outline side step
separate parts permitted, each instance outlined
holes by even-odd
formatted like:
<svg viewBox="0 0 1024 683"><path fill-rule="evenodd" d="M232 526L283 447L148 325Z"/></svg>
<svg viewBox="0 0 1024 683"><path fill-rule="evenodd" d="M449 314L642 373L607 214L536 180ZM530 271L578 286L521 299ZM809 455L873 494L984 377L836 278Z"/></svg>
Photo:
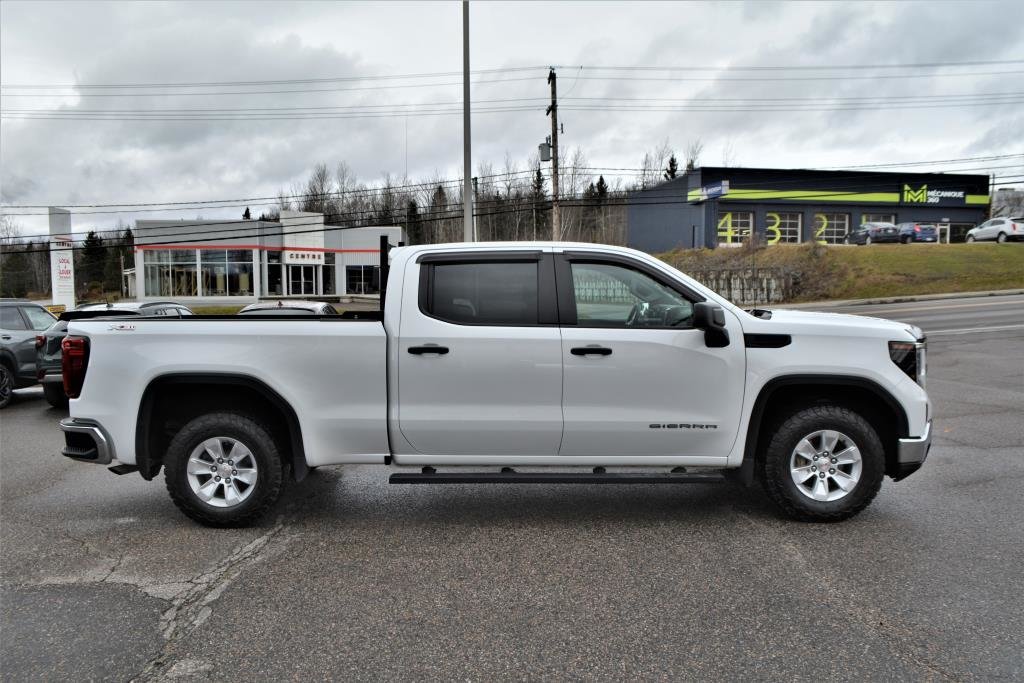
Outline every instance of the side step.
<svg viewBox="0 0 1024 683"><path fill-rule="evenodd" d="M517 472L511 468L504 468L499 472L438 472L430 467L425 467L421 473L393 473L389 478L390 484L692 484L696 483L709 484L727 482L726 476L722 472L688 473L681 468L668 472L624 473L606 473L602 467L594 468L594 472Z"/></svg>

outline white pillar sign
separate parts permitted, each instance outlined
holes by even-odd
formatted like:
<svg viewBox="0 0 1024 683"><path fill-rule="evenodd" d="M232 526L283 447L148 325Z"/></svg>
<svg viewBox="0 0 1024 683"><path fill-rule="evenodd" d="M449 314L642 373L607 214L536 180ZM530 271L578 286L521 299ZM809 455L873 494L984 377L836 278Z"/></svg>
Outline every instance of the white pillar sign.
<svg viewBox="0 0 1024 683"><path fill-rule="evenodd" d="M75 305L74 266L73 238L71 228L70 211L53 207L49 207L50 261L52 301L54 306L62 306L67 310L73 309Z"/></svg>

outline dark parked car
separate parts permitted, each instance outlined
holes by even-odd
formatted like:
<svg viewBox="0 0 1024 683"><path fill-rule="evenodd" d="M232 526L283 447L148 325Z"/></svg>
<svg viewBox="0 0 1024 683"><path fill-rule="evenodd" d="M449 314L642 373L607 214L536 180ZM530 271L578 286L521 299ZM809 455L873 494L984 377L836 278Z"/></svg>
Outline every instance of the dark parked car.
<svg viewBox="0 0 1024 683"><path fill-rule="evenodd" d="M158 302L85 304L65 313L42 334L35 338L36 351L34 369L36 376L43 386L45 399L54 407L65 407L68 400L64 392L62 376L62 357L61 344L67 333L68 321L93 317L120 316L155 316L178 317L194 315L189 308L175 302L157 301Z"/></svg>
<svg viewBox="0 0 1024 683"><path fill-rule="evenodd" d="M260 302L248 305L239 311L237 315L251 315L255 316L274 315L298 316L305 315L337 315L338 311L330 303L302 300L283 300L275 302Z"/></svg>
<svg viewBox="0 0 1024 683"><path fill-rule="evenodd" d="M0 303L0 408L6 407L12 398L14 390L29 387L37 383L35 359L36 355L35 346L37 334L51 326L56 318L43 307L25 300L2 299Z"/></svg>
<svg viewBox="0 0 1024 683"><path fill-rule="evenodd" d="M898 224L900 242L904 244L915 242L925 242L936 243L938 240L938 230L934 224L927 224L909 222Z"/></svg>
<svg viewBox="0 0 1024 683"><path fill-rule="evenodd" d="M847 234L845 240L847 244L864 244L869 245L875 243L890 242L894 243L899 241L900 238L899 231L895 224L880 222L862 223L859 227Z"/></svg>

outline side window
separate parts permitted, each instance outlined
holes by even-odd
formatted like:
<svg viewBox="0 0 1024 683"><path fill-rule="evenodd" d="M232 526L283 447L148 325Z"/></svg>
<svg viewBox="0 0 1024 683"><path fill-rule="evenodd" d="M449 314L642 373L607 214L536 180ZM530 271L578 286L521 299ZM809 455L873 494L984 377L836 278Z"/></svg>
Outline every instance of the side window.
<svg viewBox="0 0 1024 683"><path fill-rule="evenodd" d="M29 322L31 329L38 331L47 329L55 322L55 318L43 309L35 307L22 307L22 311Z"/></svg>
<svg viewBox="0 0 1024 683"><path fill-rule="evenodd" d="M0 329L11 330L24 330L28 328L25 321L19 312L17 307L13 306L2 306L0 309Z"/></svg>
<svg viewBox="0 0 1024 683"><path fill-rule="evenodd" d="M431 269L429 290L424 313L446 321L459 324L528 326L539 324L538 277L538 262L504 262L490 261L476 263L436 263L423 266Z"/></svg>
<svg viewBox="0 0 1024 683"><path fill-rule="evenodd" d="M645 274L627 267L613 264L572 262L571 268L578 325L586 327L673 327L686 328L692 326L693 304L679 293Z"/></svg>

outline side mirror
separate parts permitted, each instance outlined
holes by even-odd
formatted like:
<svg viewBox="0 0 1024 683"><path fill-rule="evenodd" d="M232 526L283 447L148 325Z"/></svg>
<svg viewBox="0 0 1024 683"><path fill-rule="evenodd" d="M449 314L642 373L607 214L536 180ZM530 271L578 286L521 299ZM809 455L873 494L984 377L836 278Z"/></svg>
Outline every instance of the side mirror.
<svg viewBox="0 0 1024 683"><path fill-rule="evenodd" d="M705 330L705 345L711 348L721 348L729 345L730 341L726 327L724 310L719 306L706 302L698 302L693 305L693 328Z"/></svg>

